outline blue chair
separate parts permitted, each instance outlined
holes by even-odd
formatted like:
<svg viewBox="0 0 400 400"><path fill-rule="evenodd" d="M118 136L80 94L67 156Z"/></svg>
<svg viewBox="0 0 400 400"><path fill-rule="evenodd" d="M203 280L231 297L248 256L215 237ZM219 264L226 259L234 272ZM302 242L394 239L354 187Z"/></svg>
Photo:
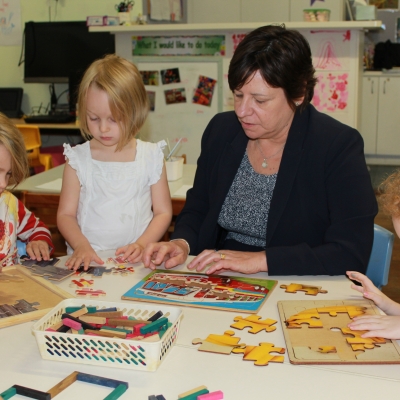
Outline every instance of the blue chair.
<svg viewBox="0 0 400 400"><path fill-rule="evenodd" d="M369 262L367 267L366 274L376 286L380 289L388 283L388 279L392 254L394 238L394 234L381 226L374 224L374 236L373 245Z"/></svg>

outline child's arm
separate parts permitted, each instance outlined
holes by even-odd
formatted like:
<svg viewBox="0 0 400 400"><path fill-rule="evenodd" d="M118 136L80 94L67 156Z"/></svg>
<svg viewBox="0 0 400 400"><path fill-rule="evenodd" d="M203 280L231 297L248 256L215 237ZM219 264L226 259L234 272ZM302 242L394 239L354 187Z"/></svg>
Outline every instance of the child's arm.
<svg viewBox="0 0 400 400"><path fill-rule="evenodd" d="M54 249L54 246L52 241L51 234L46 225L35 216L34 213L27 209L22 202L18 199L18 218L17 237L26 243L26 251L30 258L36 260L41 261L42 259L49 260L50 256Z"/></svg>
<svg viewBox="0 0 400 400"><path fill-rule="evenodd" d="M88 240L82 233L77 222L77 211L79 202L80 190L80 183L75 171L67 162L64 170L63 181L59 206L57 214L57 222L58 228L63 236L72 248L74 252L65 264L68 268L77 270L82 263L86 271L91 261L94 261L99 264L103 264L103 261L98 256L91 246Z"/></svg>
<svg viewBox="0 0 400 400"><path fill-rule="evenodd" d="M149 225L142 235L138 238L136 242L120 248L116 250L116 255L120 255L125 259L133 263L141 261L141 257L145 246L149 243L156 242L160 240L170 225L172 217L172 207L169 189L166 174L165 164L164 163L161 177L157 182L151 186L151 193L153 212L153 217Z"/></svg>
<svg viewBox="0 0 400 400"><path fill-rule="evenodd" d="M355 317L348 327L354 330L366 330L370 331L360 337L383 337L389 339L400 339L400 305L389 298L376 287L369 278L359 272L351 271L346 271L349 278L360 282L363 286L359 286L352 284L351 287L363 294L364 297L371 300L388 315L366 315L358 317Z"/></svg>

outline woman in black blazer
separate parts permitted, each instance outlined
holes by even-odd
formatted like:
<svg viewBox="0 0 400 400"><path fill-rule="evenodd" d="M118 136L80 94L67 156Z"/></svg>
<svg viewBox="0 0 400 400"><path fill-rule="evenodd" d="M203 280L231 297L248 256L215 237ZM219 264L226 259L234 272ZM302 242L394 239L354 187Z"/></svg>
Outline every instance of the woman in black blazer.
<svg viewBox="0 0 400 400"><path fill-rule="evenodd" d="M277 26L266 26L249 33L239 45L231 61L228 77L230 87L233 92L235 111L218 114L211 120L202 138L202 146L193 188L187 194L186 205L177 219L172 241L148 245L143 254L144 265L153 269L164 261L167 269L183 263L189 254L198 255L187 265L190 270L203 271L207 265L214 263L206 272L213 273L229 270L245 273L267 272L271 275L339 275L350 269L365 272L372 246L374 218L377 212L377 204L365 162L362 138L357 131L316 110L310 103L316 82L309 44L300 33Z"/></svg>

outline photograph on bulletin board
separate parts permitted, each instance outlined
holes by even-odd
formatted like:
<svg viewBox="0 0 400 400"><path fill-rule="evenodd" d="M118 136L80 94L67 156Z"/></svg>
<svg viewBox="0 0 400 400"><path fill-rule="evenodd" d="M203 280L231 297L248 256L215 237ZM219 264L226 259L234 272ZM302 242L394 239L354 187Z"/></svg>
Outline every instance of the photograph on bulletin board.
<svg viewBox="0 0 400 400"><path fill-rule="evenodd" d="M165 96L166 104L169 104L186 103L186 95L185 88L180 88L176 89L164 90Z"/></svg>
<svg viewBox="0 0 400 400"><path fill-rule="evenodd" d="M155 111L155 101L156 93L152 91L147 91L147 95L149 100L149 110L151 111Z"/></svg>
<svg viewBox="0 0 400 400"><path fill-rule="evenodd" d="M177 83L181 82L179 70L178 68L173 68L171 69L161 70L161 76L162 84L166 84Z"/></svg>
<svg viewBox="0 0 400 400"><path fill-rule="evenodd" d="M159 84L159 72L157 71L140 71L144 85L153 86L158 86Z"/></svg>
<svg viewBox="0 0 400 400"><path fill-rule="evenodd" d="M212 99L215 86L217 81L211 78L204 76L200 76L199 79L198 85L195 91L192 102L196 104L207 106L211 106Z"/></svg>

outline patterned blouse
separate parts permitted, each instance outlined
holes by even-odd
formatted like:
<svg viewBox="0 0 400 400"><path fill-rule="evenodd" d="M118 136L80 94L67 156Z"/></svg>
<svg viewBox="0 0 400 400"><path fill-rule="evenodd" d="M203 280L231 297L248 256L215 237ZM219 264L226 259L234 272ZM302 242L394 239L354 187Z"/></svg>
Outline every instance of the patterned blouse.
<svg viewBox="0 0 400 400"><path fill-rule="evenodd" d="M228 231L227 239L232 239L245 244L265 248L266 238L266 229L271 200L277 177L277 173L270 175L259 174L255 172L248 158L247 151L245 153L233 182L223 204L219 217L218 222L220 226Z"/></svg>

